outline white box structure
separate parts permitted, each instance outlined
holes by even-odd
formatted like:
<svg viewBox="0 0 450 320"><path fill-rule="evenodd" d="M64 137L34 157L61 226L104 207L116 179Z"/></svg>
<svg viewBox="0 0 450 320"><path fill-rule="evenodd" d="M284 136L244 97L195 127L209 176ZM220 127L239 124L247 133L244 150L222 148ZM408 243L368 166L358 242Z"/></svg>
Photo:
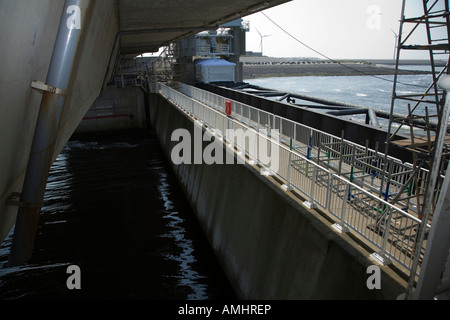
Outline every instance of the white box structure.
<svg viewBox="0 0 450 320"><path fill-rule="evenodd" d="M204 59L196 62L196 81L205 83L218 82L235 82L235 70L236 64L222 59Z"/></svg>

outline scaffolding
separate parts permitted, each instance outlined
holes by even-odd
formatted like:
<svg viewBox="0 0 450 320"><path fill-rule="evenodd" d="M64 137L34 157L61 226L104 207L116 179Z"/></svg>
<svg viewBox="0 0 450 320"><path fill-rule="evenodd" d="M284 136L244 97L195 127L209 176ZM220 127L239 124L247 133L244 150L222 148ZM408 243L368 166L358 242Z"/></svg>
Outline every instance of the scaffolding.
<svg viewBox="0 0 450 320"><path fill-rule="evenodd" d="M449 39L450 29L448 0L423 0L421 4L421 12L415 12L420 1L411 1L403 0L402 9L396 54L396 74L394 78L394 83L386 148L404 148L411 151L413 156L413 169L405 186L411 185L417 206L416 210L418 217L422 222L419 232L418 244L416 243L415 261L412 274L408 288L410 296L416 279L414 270L423 256L422 243L426 237L424 225L431 222L443 182L450 154L449 149L450 137L448 133L448 123L449 111L445 106L446 92L439 87L439 80L445 75L449 73ZM422 87L416 83L410 83L411 90L406 94L398 87L404 84L399 80L398 72L404 52L424 52L430 69L429 86ZM392 202L400 202L402 198L409 197L410 192L399 192ZM408 139L394 140L395 135L400 132L407 133ZM385 169L384 174L384 184L390 184L388 175L389 169ZM403 112L395 112L400 108L406 108L405 117L394 116ZM424 176L417 174L425 169L430 172ZM443 66L437 65L444 60Z"/></svg>

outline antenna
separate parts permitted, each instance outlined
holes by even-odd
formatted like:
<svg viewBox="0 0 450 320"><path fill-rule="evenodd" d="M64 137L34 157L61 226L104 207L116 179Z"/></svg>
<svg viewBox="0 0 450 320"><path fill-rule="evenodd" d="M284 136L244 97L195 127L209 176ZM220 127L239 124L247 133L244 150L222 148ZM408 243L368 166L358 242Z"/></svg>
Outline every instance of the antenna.
<svg viewBox="0 0 450 320"><path fill-rule="evenodd" d="M260 41L261 56L263 56L263 39L266 37L273 36L271 35L262 35L259 31L259 30L255 28L259 35L261 40Z"/></svg>

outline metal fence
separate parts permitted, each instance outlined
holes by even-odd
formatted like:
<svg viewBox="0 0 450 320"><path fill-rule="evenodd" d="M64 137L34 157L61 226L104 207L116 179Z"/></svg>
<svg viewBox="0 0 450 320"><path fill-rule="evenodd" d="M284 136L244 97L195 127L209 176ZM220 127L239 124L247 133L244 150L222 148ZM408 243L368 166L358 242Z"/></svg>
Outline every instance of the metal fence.
<svg viewBox="0 0 450 320"><path fill-rule="evenodd" d="M387 157L377 151L328 134L261 110L179 82L177 90L162 84L159 92L174 104L200 122L209 130L225 140L229 145L251 161L261 166L266 174L276 175L285 181L284 189L297 191L307 199L306 204L311 208L319 207L328 212L336 218L335 228L341 232L355 232L376 247L375 257L382 263L386 264L394 260L409 271L412 265L418 230L421 222L414 214L416 205L411 197L407 202L398 201L394 203L388 202L398 191L405 192L405 182L410 183L411 166L391 157ZM232 105L232 112L230 116L226 115L225 105L228 100ZM384 176L390 183L388 189L384 188L380 176ZM229 136L229 132L240 132L241 136L237 135ZM421 175L429 174L424 170ZM426 240L421 246L425 248ZM386 167L389 173L386 178Z"/></svg>

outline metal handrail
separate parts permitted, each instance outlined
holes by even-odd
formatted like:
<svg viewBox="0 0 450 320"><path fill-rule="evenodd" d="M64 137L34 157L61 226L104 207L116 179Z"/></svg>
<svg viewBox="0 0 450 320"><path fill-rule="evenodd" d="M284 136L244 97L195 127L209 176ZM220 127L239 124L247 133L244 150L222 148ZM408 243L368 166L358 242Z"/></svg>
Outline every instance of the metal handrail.
<svg viewBox="0 0 450 320"><path fill-rule="evenodd" d="M302 144L296 147L305 149L304 154L309 158L318 157L319 161L326 162L331 166L335 166L335 170L340 175L345 174L353 181L373 191L377 191L380 197L394 202L398 202L408 211L417 211L417 205L411 178L414 166L408 163L403 163L398 159L384 154L372 149L365 147L344 139L304 125L285 118L268 113L236 101L231 100L233 105L234 115L239 117L243 121L247 120L248 125L259 126L262 114L266 119L273 118L270 124L274 128L278 128L282 136L285 131L290 131L293 140ZM180 91L191 97L216 109L223 108L226 98L185 84L179 83ZM429 173L427 169L421 168L416 178L422 181L427 181ZM384 174L389 177L389 184L383 184L380 178ZM325 154L331 154L328 158L324 159ZM421 190L415 190L418 195ZM284 129L290 126L291 130ZM351 153L355 150L356 156ZM242 115L246 112L249 116ZM385 173L387 167L389 172ZM385 165L386 160L389 166ZM441 181L445 178L441 176Z"/></svg>
<svg viewBox="0 0 450 320"><path fill-rule="evenodd" d="M304 195L311 208L319 207L328 212L337 219L335 227L339 230L344 231L351 230L359 235L376 247L378 251L373 255L381 263L386 264L394 260L409 271L413 261L412 253L417 244L416 231L422 221L396 205L392 204L382 197L367 190L359 183L355 183L346 175L341 176L332 170L328 164L320 161L319 157L312 157L310 152L286 145L271 136L265 134L267 126L275 123L275 116L248 106L248 112L234 113L234 117L228 117L225 113L225 98L212 94L195 99L189 97L199 89L179 83L181 92L160 83L160 93L177 106L198 120L202 121L204 126L218 133L223 137L227 129L240 129L253 130L259 142L264 141L277 148L279 153L279 166L277 171L272 173L286 181L286 185ZM247 143L240 144L235 141L228 141L234 147L246 155L249 159L263 166L259 158L257 150L249 150ZM426 227L431 228L427 223Z"/></svg>

